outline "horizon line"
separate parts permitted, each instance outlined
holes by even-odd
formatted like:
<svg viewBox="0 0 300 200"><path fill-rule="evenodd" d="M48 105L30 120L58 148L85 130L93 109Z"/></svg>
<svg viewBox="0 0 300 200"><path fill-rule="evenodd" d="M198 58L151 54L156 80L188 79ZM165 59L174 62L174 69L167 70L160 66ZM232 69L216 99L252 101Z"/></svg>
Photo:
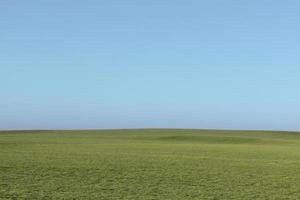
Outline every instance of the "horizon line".
<svg viewBox="0 0 300 200"><path fill-rule="evenodd" d="M74 129L70 128L72 129L0 129L0 132L19 132L24 131L28 132L32 131L36 132L39 131L43 132L41 131L99 131L120 130L185 130L214 131L238 131L253 132L257 131L264 132L287 132L300 133L300 130L289 130L269 129L237 129L209 128L90 128L78 129Z"/></svg>

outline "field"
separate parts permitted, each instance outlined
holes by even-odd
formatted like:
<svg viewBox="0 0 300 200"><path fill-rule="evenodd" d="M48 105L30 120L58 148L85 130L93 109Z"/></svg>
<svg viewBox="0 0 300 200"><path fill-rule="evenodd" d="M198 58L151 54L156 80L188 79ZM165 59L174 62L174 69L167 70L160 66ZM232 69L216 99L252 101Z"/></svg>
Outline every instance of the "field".
<svg viewBox="0 0 300 200"><path fill-rule="evenodd" d="M178 130L143 129L139 130L63 131L14 131L0 132L0 199L103 199L154 200L227 199L300 199L300 134L289 132L239 131L191 130Z"/></svg>

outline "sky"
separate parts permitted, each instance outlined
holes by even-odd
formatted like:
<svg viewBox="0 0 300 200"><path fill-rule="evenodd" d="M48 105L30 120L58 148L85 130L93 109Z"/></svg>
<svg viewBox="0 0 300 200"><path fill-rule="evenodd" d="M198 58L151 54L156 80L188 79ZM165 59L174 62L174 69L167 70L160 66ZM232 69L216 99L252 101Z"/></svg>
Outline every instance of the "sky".
<svg viewBox="0 0 300 200"><path fill-rule="evenodd" d="M121 128L198 128L223 129L300 130L300 38L300 0L254 0L250 1L230 0L97 0L26 0L5 0L0 2L0 129L88 129Z"/></svg>

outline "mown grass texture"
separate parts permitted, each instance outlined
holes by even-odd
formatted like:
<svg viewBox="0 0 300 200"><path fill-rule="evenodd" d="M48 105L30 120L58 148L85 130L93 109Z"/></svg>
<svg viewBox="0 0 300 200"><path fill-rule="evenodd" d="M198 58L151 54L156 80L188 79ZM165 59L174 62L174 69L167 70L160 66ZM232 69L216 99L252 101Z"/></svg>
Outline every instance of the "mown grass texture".
<svg viewBox="0 0 300 200"><path fill-rule="evenodd" d="M79 131L7 131L0 132L0 199L98 199L151 200L232 199L300 199L300 133L268 131L228 131L206 130L160 129L141 129L139 130L101 130Z"/></svg>

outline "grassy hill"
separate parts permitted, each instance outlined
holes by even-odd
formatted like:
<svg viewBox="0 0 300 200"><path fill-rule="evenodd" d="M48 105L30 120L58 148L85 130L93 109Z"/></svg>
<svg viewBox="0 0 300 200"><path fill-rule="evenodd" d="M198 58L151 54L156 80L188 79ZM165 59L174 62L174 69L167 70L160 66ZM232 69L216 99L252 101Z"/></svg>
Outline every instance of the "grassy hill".
<svg viewBox="0 0 300 200"><path fill-rule="evenodd" d="M300 133L287 132L194 130L141 129L137 130L54 131L0 131L0 199L106 199L151 200L160 199L164 200L219 199L300 199Z"/></svg>

